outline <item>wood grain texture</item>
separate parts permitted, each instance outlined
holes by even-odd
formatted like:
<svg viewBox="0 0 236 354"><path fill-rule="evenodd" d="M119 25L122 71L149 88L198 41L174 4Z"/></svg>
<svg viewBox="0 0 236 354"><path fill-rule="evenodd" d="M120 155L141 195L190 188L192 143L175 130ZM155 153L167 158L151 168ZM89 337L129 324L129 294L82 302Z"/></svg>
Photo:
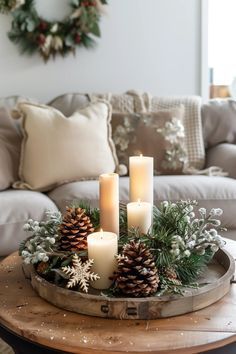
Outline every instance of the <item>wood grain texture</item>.
<svg viewBox="0 0 236 354"><path fill-rule="evenodd" d="M24 271L27 277L31 278L32 286L41 297L56 306L60 308L82 314L107 318L124 319L151 319L164 318L183 314L204 308L219 300L230 290L230 282L234 274L235 266L234 259L225 251L219 250L199 281L202 285L197 289L190 288L186 290L184 296L174 295L168 295L160 297L134 298L122 298L102 296L99 291L91 289L89 294L74 291L59 287L54 284L50 283L38 275L32 265L24 267Z"/></svg>
<svg viewBox="0 0 236 354"><path fill-rule="evenodd" d="M128 352L133 354L156 353L195 353L219 347L236 341L236 318L235 314L236 304L236 284L232 284L229 292L219 301L201 310L180 316L155 320L119 320L105 319L81 315L60 309L39 298L33 289L29 281L25 279L21 267L21 259L14 253L0 264L0 323L22 336L43 345L70 353L81 354L115 354ZM225 246L231 248L231 252L236 258L236 242L232 241Z"/></svg>

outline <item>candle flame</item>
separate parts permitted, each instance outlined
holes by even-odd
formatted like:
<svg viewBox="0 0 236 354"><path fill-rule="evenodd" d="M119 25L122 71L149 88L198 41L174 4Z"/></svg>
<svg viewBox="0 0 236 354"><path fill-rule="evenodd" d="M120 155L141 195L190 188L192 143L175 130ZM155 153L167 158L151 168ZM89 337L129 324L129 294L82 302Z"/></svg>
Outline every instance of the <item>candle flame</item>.
<svg viewBox="0 0 236 354"><path fill-rule="evenodd" d="M101 239L103 239L103 229L101 227L100 231L101 235Z"/></svg>
<svg viewBox="0 0 236 354"><path fill-rule="evenodd" d="M139 205L141 203L141 199L139 198L137 202L138 202Z"/></svg>
<svg viewBox="0 0 236 354"><path fill-rule="evenodd" d="M139 157L143 157L143 156L142 152L139 156Z"/></svg>

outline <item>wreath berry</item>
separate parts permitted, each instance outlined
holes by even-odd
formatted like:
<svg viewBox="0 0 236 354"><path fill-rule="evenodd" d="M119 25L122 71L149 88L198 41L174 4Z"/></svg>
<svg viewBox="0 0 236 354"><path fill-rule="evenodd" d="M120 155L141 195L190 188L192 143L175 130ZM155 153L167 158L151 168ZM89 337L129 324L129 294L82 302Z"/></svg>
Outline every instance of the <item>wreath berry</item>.
<svg viewBox="0 0 236 354"><path fill-rule="evenodd" d="M108 4L106 0L74 0L70 1L71 13L64 21L49 21L39 16L35 6L34 0L0 0L0 12L5 13L10 13L13 18L10 32L8 34L9 38L13 43L18 44L22 53L28 53L30 56L38 51L45 61L52 57L59 55L65 56L69 53L75 53L76 47L83 46L87 48L92 47L95 43L93 36L100 37L99 21L101 16L101 10L104 4Z"/></svg>

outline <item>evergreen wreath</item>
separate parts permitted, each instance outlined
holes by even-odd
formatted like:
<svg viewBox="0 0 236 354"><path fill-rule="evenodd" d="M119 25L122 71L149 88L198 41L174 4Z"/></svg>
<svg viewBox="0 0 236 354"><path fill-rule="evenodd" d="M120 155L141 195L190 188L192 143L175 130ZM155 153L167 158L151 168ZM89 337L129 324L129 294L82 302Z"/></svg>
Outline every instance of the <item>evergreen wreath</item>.
<svg viewBox="0 0 236 354"><path fill-rule="evenodd" d="M198 208L198 217L195 216L196 201L187 200L174 203L165 200L159 208L153 207L153 226L147 234L140 234L138 229L127 230L127 213L125 204L120 204L120 224L119 255L117 255L117 271L113 276L113 285L108 291L108 296L122 296L127 295L135 297L153 296L160 296L165 293L175 293L182 294L186 288L198 286L196 282L218 249L224 246L224 242L218 232L224 231L218 218L224 212L219 208L212 208L208 214L205 208ZM78 283L87 281L91 275L88 269L88 274L84 274L84 281L80 277L81 273L80 268L88 264L86 240L92 229L99 229L100 210L80 202L76 202L66 210L66 214L48 212L46 221L35 221L31 219L24 225L24 230L32 234L20 244L19 253L26 264L33 264L37 272L46 279L62 287L68 287L73 284L73 290L88 291L88 288L81 288ZM84 262L79 263L77 256ZM74 276L78 281L74 283Z"/></svg>
<svg viewBox="0 0 236 354"><path fill-rule="evenodd" d="M95 43L93 36L100 37L100 33L99 22L103 5L107 4L107 0L71 0L71 14L63 21L49 21L39 16L35 4L34 0L0 0L0 13L10 13L13 18L10 32L8 34L9 39L20 47L21 52L31 55L38 51L45 61L52 57L59 55L65 56L69 53L75 53L75 48L83 46L87 48L92 47Z"/></svg>

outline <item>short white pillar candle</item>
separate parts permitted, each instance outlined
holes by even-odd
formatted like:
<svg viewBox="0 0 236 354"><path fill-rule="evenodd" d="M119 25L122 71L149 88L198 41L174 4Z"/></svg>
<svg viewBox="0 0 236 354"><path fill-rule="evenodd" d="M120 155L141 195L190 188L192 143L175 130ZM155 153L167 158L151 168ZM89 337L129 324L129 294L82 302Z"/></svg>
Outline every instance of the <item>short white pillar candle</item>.
<svg viewBox="0 0 236 354"><path fill-rule="evenodd" d="M88 258L95 260L92 267L92 271L101 278L91 283L91 286L96 289L106 289L110 287L113 281L109 279L113 274L116 269L117 262L116 260L116 256L118 252L118 238L115 233L99 231L101 232L91 233L87 238L88 248Z"/></svg>
<svg viewBox="0 0 236 354"><path fill-rule="evenodd" d="M127 203L127 211L128 231L132 228L138 228L140 233L146 234L149 230L151 226L152 222L152 204L147 202L143 202L138 201L138 202Z"/></svg>
<svg viewBox="0 0 236 354"><path fill-rule="evenodd" d="M140 155L142 156L134 156L129 158L129 165L130 187L130 202L136 202L139 198L143 202L150 202L153 206L153 173L154 169L153 166L154 162L152 157L147 157Z"/></svg>
<svg viewBox="0 0 236 354"><path fill-rule="evenodd" d="M100 219L100 224L101 228L105 231L113 232L119 236L119 178L118 174L114 173L109 174L104 174L100 175L99 180L99 192L100 196L99 197Z"/></svg>

